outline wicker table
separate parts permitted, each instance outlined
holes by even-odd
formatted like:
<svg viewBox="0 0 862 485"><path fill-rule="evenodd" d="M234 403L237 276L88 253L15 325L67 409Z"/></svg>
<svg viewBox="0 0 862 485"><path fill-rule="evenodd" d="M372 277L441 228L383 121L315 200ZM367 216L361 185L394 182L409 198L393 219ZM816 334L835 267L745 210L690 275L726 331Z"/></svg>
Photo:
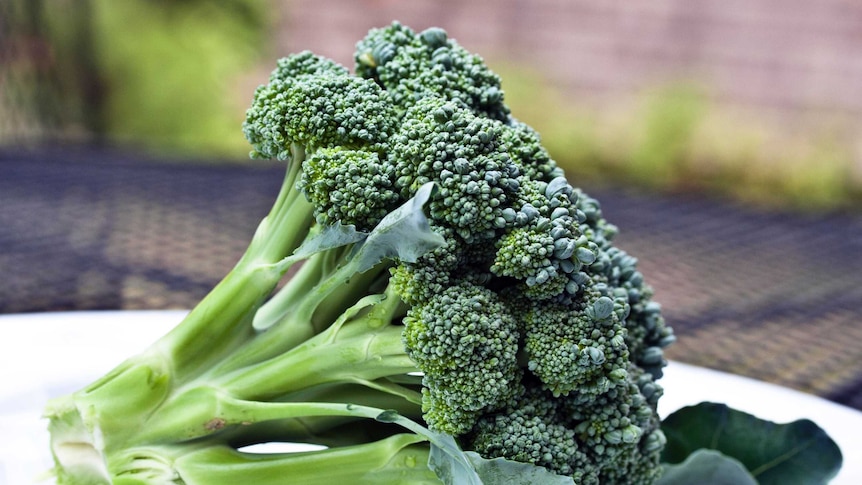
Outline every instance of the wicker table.
<svg viewBox="0 0 862 485"><path fill-rule="evenodd" d="M260 219L265 215L281 183L283 168L276 163L201 163L152 159L108 150L71 148L34 151L0 150L0 310L0 314L66 310L190 308L235 264ZM792 212L760 212L733 204L687 195L645 195L608 188L584 188L602 202L606 218L621 228L618 245L640 259L640 265L680 340L667 352L672 359L739 374L809 392L862 410L862 214L809 215Z"/></svg>

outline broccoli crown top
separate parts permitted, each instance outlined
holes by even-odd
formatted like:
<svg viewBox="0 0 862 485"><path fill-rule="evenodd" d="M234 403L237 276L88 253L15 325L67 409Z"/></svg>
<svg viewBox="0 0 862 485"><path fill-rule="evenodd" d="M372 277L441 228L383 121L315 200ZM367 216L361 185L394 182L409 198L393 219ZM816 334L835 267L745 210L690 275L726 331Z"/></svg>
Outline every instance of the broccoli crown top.
<svg viewBox="0 0 862 485"><path fill-rule="evenodd" d="M260 86L256 91L252 105L247 111L243 128L244 134L253 147L252 158L267 158L288 159L293 145L306 149L337 147L380 149L396 124L393 108L386 93L374 82L350 75L346 68L308 52L304 52L281 60L272 73L268 84Z"/></svg>
<svg viewBox="0 0 862 485"><path fill-rule="evenodd" d="M674 340L633 258L612 244L617 229L605 220L598 202L572 186L541 143L538 133L509 115L498 78L479 58L465 50L436 28L418 34L398 23L372 32L356 46L356 76L330 61L305 52L280 61L268 84L258 89L244 127L255 156L288 159L301 155L303 172L297 184L312 204L319 223L350 225L366 232L429 181L436 187L426 206L430 227L446 242L411 262L395 262L389 284L410 308L403 320L403 340L408 355L424 373L422 407L428 426L459 437L481 453L535 463L578 478L578 483L649 483L658 471L657 453L663 442L656 415L656 401L662 390L655 382L664 364L662 349Z"/></svg>
<svg viewBox="0 0 862 485"><path fill-rule="evenodd" d="M418 34L396 22L385 28L371 30L365 38L358 43L355 56L357 75L375 80L389 92L395 103L407 108L426 96L434 96L456 101L481 116L504 121L508 119L509 109L503 102L503 94L498 76L488 68L482 58L469 52L450 38L442 28L430 28Z"/></svg>
<svg viewBox="0 0 862 485"><path fill-rule="evenodd" d="M505 226L502 213L518 189L518 168L511 159L500 137L506 126L492 119L480 117L450 101L435 97L425 97L407 111L401 127L391 140L390 160L396 171L396 185L407 197L420 186L430 181L435 182L439 192L429 205L432 219L440 224L455 229L465 241L474 243L495 239L497 228Z"/></svg>

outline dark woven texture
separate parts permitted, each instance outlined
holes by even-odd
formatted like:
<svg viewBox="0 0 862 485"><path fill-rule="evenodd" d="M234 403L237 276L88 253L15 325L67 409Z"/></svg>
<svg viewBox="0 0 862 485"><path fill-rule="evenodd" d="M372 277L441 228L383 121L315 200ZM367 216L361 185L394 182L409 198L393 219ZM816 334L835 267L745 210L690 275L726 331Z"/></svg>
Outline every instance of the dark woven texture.
<svg viewBox="0 0 862 485"><path fill-rule="evenodd" d="M275 198L284 170L277 164L254 165L177 163L149 160L116 152L73 149L32 152L0 150L0 313L70 310L187 308L193 306L232 267ZM673 359L745 375L810 392L862 410L862 215L813 216L789 212L759 212L734 205L688 196L648 196L607 189L587 190L602 202L606 218L621 228L617 244L640 259L640 266L664 307L665 316L680 338L667 354Z"/></svg>

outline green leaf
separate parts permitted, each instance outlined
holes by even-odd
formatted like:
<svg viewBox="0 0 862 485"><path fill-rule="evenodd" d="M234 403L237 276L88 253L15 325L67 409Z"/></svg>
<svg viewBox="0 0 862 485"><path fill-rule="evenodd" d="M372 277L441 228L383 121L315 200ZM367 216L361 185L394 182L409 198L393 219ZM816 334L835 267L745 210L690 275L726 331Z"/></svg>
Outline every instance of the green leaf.
<svg viewBox="0 0 862 485"><path fill-rule="evenodd" d="M811 421L805 419L785 424L777 424L731 408L723 404L711 403L703 403L680 409L666 418L661 425L667 439L662 460L668 463L680 463L698 449L713 449L740 461L761 485L781 484L786 485L801 484L810 485L825 484L838 473L842 463L842 454L836 443L819 427Z"/></svg>
<svg viewBox="0 0 862 485"><path fill-rule="evenodd" d="M401 416L397 411L393 410L387 410L377 415L375 419L380 422L387 423L397 423L401 417Z"/></svg>
<svg viewBox="0 0 862 485"><path fill-rule="evenodd" d="M355 226L351 225L343 225L338 221L332 225L324 226L321 230L307 239L286 261L299 261L319 252L344 246L361 241L369 235L356 230Z"/></svg>
<svg viewBox="0 0 862 485"><path fill-rule="evenodd" d="M453 437L444 434L431 432L431 446L428 463L429 467L445 485L484 485L466 454L458 446Z"/></svg>
<svg viewBox="0 0 862 485"><path fill-rule="evenodd" d="M452 436L428 431L427 436L432 441L428 466L446 485L574 485L574 480L570 477L557 475L543 467L500 458L487 459L472 451L463 452Z"/></svg>
<svg viewBox="0 0 862 485"><path fill-rule="evenodd" d="M518 462L501 458L486 459L474 452L465 452L484 485L574 485L574 480L570 477L558 475L543 467L527 463Z"/></svg>
<svg viewBox="0 0 862 485"><path fill-rule="evenodd" d="M664 464L662 477L654 485L758 485L757 481L746 469L744 465L737 460L726 456L716 450L700 449L691 454L681 464Z"/></svg>
<svg viewBox="0 0 862 485"><path fill-rule="evenodd" d="M414 262L421 256L445 243L444 238L432 230L423 211L423 207L430 197L434 189L434 184L429 182L422 186L413 197L398 208L386 215L371 232L362 244L357 247L356 253L351 259L356 273L363 273L385 259L396 259L407 262Z"/></svg>

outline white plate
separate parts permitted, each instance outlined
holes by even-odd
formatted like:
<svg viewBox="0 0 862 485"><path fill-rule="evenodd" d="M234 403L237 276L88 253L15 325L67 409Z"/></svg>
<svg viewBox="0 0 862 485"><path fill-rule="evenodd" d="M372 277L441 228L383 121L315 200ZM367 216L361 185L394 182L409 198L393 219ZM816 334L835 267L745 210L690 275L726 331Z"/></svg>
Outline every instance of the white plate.
<svg viewBox="0 0 862 485"><path fill-rule="evenodd" d="M39 416L47 400L76 390L100 376L130 355L140 351L179 322L187 312L179 311L119 311L43 313L0 316L0 414L0 485L18 485L51 481L43 475L52 466L45 421ZM844 455L844 465L840 474L832 483L839 485L857 485L862 483L862 413L809 395L753 380L679 363L671 362L661 382L666 389L658 410L664 416L681 407L704 401L723 402L738 409L779 422L786 422L801 418L812 419L825 429L840 446Z"/></svg>

